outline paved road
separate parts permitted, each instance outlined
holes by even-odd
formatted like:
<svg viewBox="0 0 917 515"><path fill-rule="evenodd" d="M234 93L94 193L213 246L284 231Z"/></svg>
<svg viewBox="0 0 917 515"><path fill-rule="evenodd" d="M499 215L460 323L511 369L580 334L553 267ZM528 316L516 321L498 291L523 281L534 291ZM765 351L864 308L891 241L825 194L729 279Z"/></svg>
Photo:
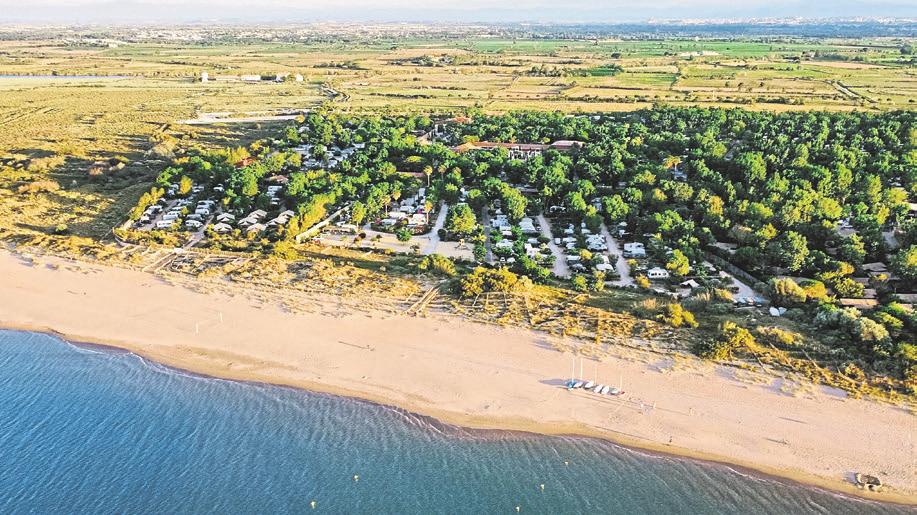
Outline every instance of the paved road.
<svg viewBox="0 0 917 515"><path fill-rule="evenodd" d="M882 233L885 239L889 246L889 248L893 250L898 248L900 246L895 236L895 231L890 231L888 232L884 232Z"/></svg>
<svg viewBox="0 0 917 515"><path fill-rule="evenodd" d="M630 275L629 266L620 249L616 241L611 235L605 223L603 223L601 227L602 234L605 238L609 248L609 252L616 255L616 269L620 277L620 281L613 281L624 286L634 285L633 279Z"/></svg>
<svg viewBox="0 0 917 515"><path fill-rule="evenodd" d="M752 288L742 282L737 278L731 274L728 275L733 279L734 285L740 290L734 295L737 297L760 297L761 295L753 290ZM705 264L712 266L709 262L705 262Z"/></svg>
<svg viewBox="0 0 917 515"><path fill-rule="evenodd" d="M213 219L213 214L212 216L203 221L203 225L195 232L188 231L192 237L190 241L183 246L185 248L190 248L197 244L204 237L206 228L210 224Z"/></svg>
<svg viewBox="0 0 917 515"><path fill-rule="evenodd" d="M554 239L551 233L550 225L542 213L537 216L539 223L541 234L550 239L549 240L548 245L556 259L555 261L553 270L555 275L559 277L568 277L570 272L566 261L566 257L562 249L554 243Z"/></svg>
<svg viewBox="0 0 917 515"><path fill-rule="evenodd" d="M494 257L492 253L492 244L490 236L490 232L492 229L490 218L487 206L482 209L482 220L486 237L485 242L486 253L484 262L492 265L494 262Z"/></svg>
<svg viewBox="0 0 917 515"><path fill-rule="evenodd" d="M447 212L444 203L440 201L437 218L433 228L429 234L429 242L423 253L426 255L434 254L440 241L439 230L443 228Z"/></svg>

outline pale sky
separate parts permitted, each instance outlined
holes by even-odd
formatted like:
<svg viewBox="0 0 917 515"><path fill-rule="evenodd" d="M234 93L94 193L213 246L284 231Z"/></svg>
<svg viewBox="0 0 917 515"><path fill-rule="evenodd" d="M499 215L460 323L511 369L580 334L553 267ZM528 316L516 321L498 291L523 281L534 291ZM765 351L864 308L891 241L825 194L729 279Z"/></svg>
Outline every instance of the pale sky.
<svg viewBox="0 0 917 515"><path fill-rule="evenodd" d="M213 19L240 17L262 20L273 19L331 20L352 21L382 19L387 21L410 20L515 21L525 20L597 22L676 18L705 18L710 19L780 17L824 18L829 17L917 17L917 0L607 0L464 0L460 1L376 0L0 0L0 7L5 7L0 22L20 19L79 20L145 19L149 20L190 18Z"/></svg>

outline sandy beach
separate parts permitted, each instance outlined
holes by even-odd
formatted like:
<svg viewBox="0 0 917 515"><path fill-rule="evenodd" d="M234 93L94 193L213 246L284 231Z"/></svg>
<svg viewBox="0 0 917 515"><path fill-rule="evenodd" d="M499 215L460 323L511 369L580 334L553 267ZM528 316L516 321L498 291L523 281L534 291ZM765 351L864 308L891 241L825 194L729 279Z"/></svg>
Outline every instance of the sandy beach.
<svg viewBox="0 0 917 515"><path fill-rule="evenodd" d="M907 408L848 397L843 391L684 358L674 358L628 350L584 362L584 377L617 387L621 382L629 395L622 399L561 388L574 363L579 376L580 357L555 350L555 337L518 328L505 328L466 321L456 316L417 317L347 310L332 296L312 313L292 313L281 303L234 285L231 293L202 293L157 275L50 257L29 259L0 250L0 327L57 332L67 339L118 346L164 364L219 377L268 382L357 397L398 406L454 424L482 428L512 429L550 434L583 434L654 450L737 464L751 469L878 500L917 503L917 416ZM857 471L877 475L890 487L880 495L858 489L850 481Z"/></svg>

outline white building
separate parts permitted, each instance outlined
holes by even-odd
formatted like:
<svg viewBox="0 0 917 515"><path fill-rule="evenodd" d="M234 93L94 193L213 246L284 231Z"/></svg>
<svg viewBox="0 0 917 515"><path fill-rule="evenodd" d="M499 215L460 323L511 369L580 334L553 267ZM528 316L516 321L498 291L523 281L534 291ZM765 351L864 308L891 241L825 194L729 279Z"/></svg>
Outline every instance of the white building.
<svg viewBox="0 0 917 515"><path fill-rule="evenodd" d="M213 230L216 232L220 234L228 233L232 231L232 227L229 225L225 223L218 223L213 226Z"/></svg>

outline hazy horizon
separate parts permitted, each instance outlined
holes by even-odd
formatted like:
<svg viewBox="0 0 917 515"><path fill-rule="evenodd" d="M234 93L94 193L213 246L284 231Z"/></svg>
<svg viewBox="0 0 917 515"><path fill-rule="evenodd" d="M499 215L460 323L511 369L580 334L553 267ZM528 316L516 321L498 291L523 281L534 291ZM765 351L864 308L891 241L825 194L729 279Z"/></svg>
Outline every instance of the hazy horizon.
<svg viewBox="0 0 917 515"><path fill-rule="evenodd" d="M288 0L265 0L256 5L238 0L196 0L192 1L166 0L154 2L142 0L34 0L24 7L19 0L0 0L0 7L7 7L8 12L3 21L8 23L27 22L63 23L106 22L150 23L157 22L316 22L327 21L350 22L485 22L496 23L519 22L563 22L608 23L675 19L834 18L866 17L871 18L917 18L917 4L911 0L866 0L858 1L750 0L739 3L723 0L660 0L648 6L620 0L605 0L594 2L583 0L570 0L561 7L555 2L536 0L519 9L510 0L471 0L460 3L433 3L420 6L405 0L348 0L312 2L306 5Z"/></svg>

